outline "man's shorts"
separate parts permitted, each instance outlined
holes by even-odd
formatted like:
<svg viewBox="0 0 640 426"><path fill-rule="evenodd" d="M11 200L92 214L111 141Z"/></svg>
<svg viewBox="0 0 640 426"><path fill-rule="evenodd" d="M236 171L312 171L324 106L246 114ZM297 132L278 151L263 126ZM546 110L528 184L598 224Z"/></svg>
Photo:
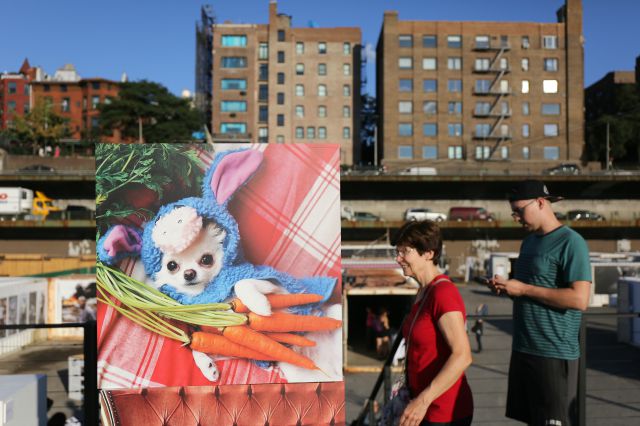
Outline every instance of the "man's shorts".
<svg viewBox="0 0 640 426"><path fill-rule="evenodd" d="M578 369L578 360L567 360L541 357L513 351L509 370L507 403L506 416L536 426L558 426L577 425L578 409L577 405Z"/></svg>

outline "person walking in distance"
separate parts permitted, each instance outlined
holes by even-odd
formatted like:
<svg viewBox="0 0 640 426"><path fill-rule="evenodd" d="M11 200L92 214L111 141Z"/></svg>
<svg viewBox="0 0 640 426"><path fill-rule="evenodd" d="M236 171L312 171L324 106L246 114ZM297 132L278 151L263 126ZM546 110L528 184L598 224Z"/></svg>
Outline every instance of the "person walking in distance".
<svg viewBox="0 0 640 426"><path fill-rule="evenodd" d="M577 233L557 220L550 204L563 198L552 196L544 183L537 180L526 180L514 187L508 195L513 217L532 233L523 240L512 280L495 274L487 283L496 293L509 295L513 300L513 318L514 324L512 350L509 372L506 416L533 425L545 425L564 426L577 424L577 391L578 361L580 356L579 333L582 311L587 309L592 279L588 248L584 239Z"/></svg>

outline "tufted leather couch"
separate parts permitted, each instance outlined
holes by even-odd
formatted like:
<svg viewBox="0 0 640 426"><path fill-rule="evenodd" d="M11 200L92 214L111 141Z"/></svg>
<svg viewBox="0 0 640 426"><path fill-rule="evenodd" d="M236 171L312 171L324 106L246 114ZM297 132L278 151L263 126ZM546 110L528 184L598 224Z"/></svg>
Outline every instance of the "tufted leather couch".
<svg viewBox="0 0 640 426"><path fill-rule="evenodd" d="M191 387L165 387L124 390L103 390L100 394L102 424L112 426L161 426L227 426L345 425L345 407L344 382L323 383L268 384L250 385L234 385Z"/></svg>

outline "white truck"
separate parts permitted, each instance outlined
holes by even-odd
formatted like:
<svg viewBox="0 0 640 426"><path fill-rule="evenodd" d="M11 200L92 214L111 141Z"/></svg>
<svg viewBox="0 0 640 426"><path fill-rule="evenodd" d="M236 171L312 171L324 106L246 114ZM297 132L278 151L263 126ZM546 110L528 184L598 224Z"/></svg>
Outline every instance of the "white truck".
<svg viewBox="0 0 640 426"><path fill-rule="evenodd" d="M438 222L442 221L447 220L447 215L443 213L434 212L429 209L425 208L410 208L405 211L404 218L407 221L415 221L430 220Z"/></svg>
<svg viewBox="0 0 640 426"><path fill-rule="evenodd" d="M60 208L54 205L53 201L40 191L35 191L35 197L33 190L19 187L0 187L0 220L37 219L45 219L51 212L60 211Z"/></svg>

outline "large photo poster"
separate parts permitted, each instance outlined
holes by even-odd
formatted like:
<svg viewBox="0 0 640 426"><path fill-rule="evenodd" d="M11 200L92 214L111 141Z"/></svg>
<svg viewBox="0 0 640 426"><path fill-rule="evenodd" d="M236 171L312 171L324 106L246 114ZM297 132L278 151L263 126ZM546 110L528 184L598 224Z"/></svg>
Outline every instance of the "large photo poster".
<svg viewBox="0 0 640 426"><path fill-rule="evenodd" d="M98 381L101 389L183 386L342 382L342 319L340 269L340 238L339 147L335 145L183 145L150 144L146 145L100 145L97 150L98 244Z"/></svg>

